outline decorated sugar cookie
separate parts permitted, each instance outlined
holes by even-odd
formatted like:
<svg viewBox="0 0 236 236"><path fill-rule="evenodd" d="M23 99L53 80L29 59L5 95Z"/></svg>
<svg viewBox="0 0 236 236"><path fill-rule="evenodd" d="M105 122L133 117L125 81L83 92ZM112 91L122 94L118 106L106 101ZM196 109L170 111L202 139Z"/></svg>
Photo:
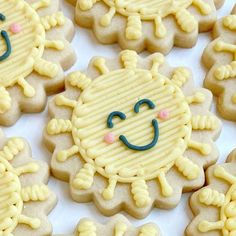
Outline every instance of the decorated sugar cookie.
<svg viewBox="0 0 236 236"><path fill-rule="evenodd" d="M7 236L38 236L51 234L51 225L48 220L47 216L54 206L56 202L56 197L47 186L47 182L49 177L49 169L46 163L34 160L30 157L31 153L30 149L26 141L20 138L5 138L1 130L0 131L0 235Z"/></svg>
<svg viewBox="0 0 236 236"><path fill-rule="evenodd" d="M213 142L219 133L221 124L219 120L208 111L211 103L212 96L210 92L204 89L195 89L189 70L182 68L171 69L164 61L162 54L155 54L143 60L133 51L122 51L118 59L112 60L97 57L92 60L87 73L75 72L66 77L66 92L57 96L50 105L51 120L48 124L45 133L46 144L53 153L51 166L53 172L56 177L70 182L71 193L74 200L81 202L89 201L93 199L98 208L106 215L111 215L121 210L125 210L136 217L144 217L149 213L153 206L164 208L172 208L178 204L182 191L189 191L200 187L204 182L204 176L203 169L217 160L218 154Z"/></svg>
<svg viewBox="0 0 236 236"><path fill-rule="evenodd" d="M22 112L39 112L44 108L46 101L46 94L51 94L62 90L64 85L63 76L63 71L71 67L75 59L74 53L68 41L72 39L74 32L73 24L59 10L59 0L39 0L35 1L13 0L1 0L0 5L0 100L0 124L5 125L11 125L16 122Z"/></svg>
<svg viewBox="0 0 236 236"><path fill-rule="evenodd" d="M216 20L216 8L223 4L224 0L164 0L125 0L127 1L119 0L67 0L76 6L76 20L78 24L84 27L92 28L98 40L105 44L109 44L118 42L123 49L131 49L139 52L146 49L154 52L158 51L165 54L169 52L174 45L187 48L195 46L199 32L209 31Z"/></svg>
<svg viewBox="0 0 236 236"><path fill-rule="evenodd" d="M210 166L206 173L207 186L194 193L191 197L190 202L190 206L194 214L194 218L186 230L186 235L193 236L202 236L200 235L209 236L231 236L235 235L236 231L236 222L235 220L236 214L236 163L235 162L236 158L236 150L231 153L227 160L227 163Z"/></svg>
<svg viewBox="0 0 236 236"><path fill-rule="evenodd" d="M214 39L207 47L204 52L203 57L203 61L209 70L204 82L205 86L211 90L216 95L218 100L217 105L219 111L224 118L231 120L236 121L236 22L236 6L231 14L218 21L215 26L213 35Z"/></svg>
<svg viewBox="0 0 236 236"><path fill-rule="evenodd" d="M125 235L134 236L161 236L160 230L159 229L156 225L152 223L146 224L140 227L136 228L130 224L130 223L124 216L120 215L115 215L117 216L112 217L108 223L104 225L98 223L93 220L89 219L82 219L79 223L74 233L73 234L65 235L60 235L63 236L80 236L84 235L91 236L98 236L102 235L107 236L121 236Z"/></svg>

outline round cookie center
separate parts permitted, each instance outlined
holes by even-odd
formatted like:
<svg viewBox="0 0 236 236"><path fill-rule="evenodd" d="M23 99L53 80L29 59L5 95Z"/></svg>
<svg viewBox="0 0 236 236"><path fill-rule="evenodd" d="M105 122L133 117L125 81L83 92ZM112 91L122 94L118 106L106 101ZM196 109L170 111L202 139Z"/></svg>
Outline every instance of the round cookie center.
<svg viewBox="0 0 236 236"><path fill-rule="evenodd" d="M129 0L123 1L107 0L103 0L107 5L111 7L115 7L120 14L127 16L133 15L138 13L139 14L145 19L145 18L155 16L157 14L163 17L164 17L171 14L180 8L187 8L192 4L192 0L180 0L176 1L170 0Z"/></svg>
<svg viewBox="0 0 236 236"><path fill-rule="evenodd" d="M14 85L19 79L21 77L23 78L29 75L34 69L34 60L41 57L43 55L45 38L45 31L41 24L40 19L36 12L29 4L24 1L8 0L2 0L0 4L1 14L5 15L5 20L0 22L0 31L3 32L3 31L7 32L11 48L11 52L9 56L5 59L0 61L0 70L2 75L8 74L5 76L0 76L0 86L6 87ZM8 51L7 45L3 37L0 41L0 55L4 55Z"/></svg>
<svg viewBox="0 0 236 236"><path fill-rule="evenodd" d="M79 99L77 107L74 110L72 118L73 128L72 132L75 142L78 147L83 158L88 163L94 163L96 170L102 175L107 178L117 175L120 182L132 182L135 178L142 176L145 180L156 178L163 168L169 169L173 166L175 159L184 153L191 135L191 115L189 106L182 91L167 78L158 74L158 78L153 78L149 71L140 69L121 69L106 74L96 78L90 86L83 91ZM124 120L117 116L112 117L112 128L107 125L108 115L117 110L126 116ZM139 102L145 100L151 101L154 106L146 104L140 104L138 112L135 112L135 107ZM125 137L128 142L128 144L121 139L121 136ZM180 153L176 156L176 147ZM145 147L142 151L139 147ZM131 148L134 146L139 148Z"/></svg>

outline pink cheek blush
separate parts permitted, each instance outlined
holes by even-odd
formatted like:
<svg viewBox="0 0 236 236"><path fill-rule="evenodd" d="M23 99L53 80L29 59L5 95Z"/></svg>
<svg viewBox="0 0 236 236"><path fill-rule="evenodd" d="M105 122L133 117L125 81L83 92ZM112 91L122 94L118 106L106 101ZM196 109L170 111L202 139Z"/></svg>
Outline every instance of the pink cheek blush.
<svg viewBox="0 0 236 236"><path fill-rule="evenodd" d="M113 144L116 140L116 138L114 134L112 133L107 133L104 137L104 141L108 144Z"/></svg>
<svg viewBox="0 0 236 236"><path fill-rule="evenodd" d="M14 23L10 25L10 31L15 34L19 33L19 31L20 33L22 29L20 24L16 23Z"/></svg>
<svg viewBox="0 0 236 236"><path fill-rule="evenodd" d="M167 120L170 116L170 114L168 110L166 109L161 110L158 114L158 117L163 120Z"/></svg>

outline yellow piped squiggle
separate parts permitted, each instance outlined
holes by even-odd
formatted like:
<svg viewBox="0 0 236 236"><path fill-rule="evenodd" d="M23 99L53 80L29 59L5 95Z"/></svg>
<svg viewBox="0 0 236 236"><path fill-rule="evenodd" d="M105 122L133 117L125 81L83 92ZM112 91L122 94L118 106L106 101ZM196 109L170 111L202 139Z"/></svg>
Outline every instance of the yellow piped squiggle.
<svg viewBox="0 0 236 236"><path fill-rule="evenodd" d="M139 236L157 236L158 233L156 228L151 225L144 225L141 229L139 233Z"/></svg>
<svg viewBox="0 0 236 236"><path fill-rule="evenodd" d="M86 221L81 222L78 227L77 230L79 236L81 235L84 236L94 236L98 235L96 233L96 225L91 221L86 220Z"/></svg>
<svg viewBox="0 0 236 236"><path fill-rule="evenodd" d="M25 146L24 142L19 138L14 138L10 139L0 152L0 157L2 157L6 159L7 160L12 160L14 157L15 156L23 150Z"/></svg>
<svg viewBox="0 0 236 236"><path fill-rule="evenodd" d="M226 16L223 20L223 23L225 27L229 28L231 30L236 30L236 15L228 15L230 16Z"/></svg>
<svg viewBox="0 0 236 236"><path fill-rule="evenodd" d="M202 190L199 195L199 199L201 203L203 203L207 205L211 205L219 207L224 205L225 199L225 195L223 193L219 193L218 191L210 189L211 188L207 188L203 190Z"/></svg>
<svg viewBox="0 0 236 236"><path fill-rule="evenodd" d="M46 16L41 18L41 22L45 29L46 30L48 31L49 30L52 28L53 28L57 26L63 26L65 23L65 17L62 12L57 12L49 16Z"/></svg>
<svg viewBox="0 0 236 236"><path fill-rule="evenodd" d="M24 202L35 201L44 201L48 198L49 194L49 190L47 186L45 185L32 185L34 186L29 186L25 188L22 188L21 192L21 196Z"/></svg>
<svg viewBox="0 0 236 236"><path fill-rule="evenodd" d="M92 186L93 182L93 178L96 170L95 169L91 164L87 163L86 163L82 169L79 172L76 176L73 181L73 185L75 188L82 189L88 189Z"/></svg>
<svg viewBox="0 0 236 236"><path fill-rule="evenodd" d="M150 199L147 185L146 184L145 180L140 179L135 181L131 184L131 191L133 195L134 199L136 203L137 207L144 207L148 205L150 201Z"/></svg>
<svg viewBox="0 0 236 236"><path fill-rule="evenodd" d="M217 126L217 121L215 117L213 116L203 116L197 115L192 117L192 121L191 121L193 129L198 130L214 130Z"/></svg>
<svg viewBox="0 0 236 236"><path fill-rule="evenodd" d="M58 119L55 119L51 120L47 127L47 130L49 134L59 134L61 132L70 132L72 129L72 125L70 120L66 120L66 121L62 119L56 120Z"/></svg>

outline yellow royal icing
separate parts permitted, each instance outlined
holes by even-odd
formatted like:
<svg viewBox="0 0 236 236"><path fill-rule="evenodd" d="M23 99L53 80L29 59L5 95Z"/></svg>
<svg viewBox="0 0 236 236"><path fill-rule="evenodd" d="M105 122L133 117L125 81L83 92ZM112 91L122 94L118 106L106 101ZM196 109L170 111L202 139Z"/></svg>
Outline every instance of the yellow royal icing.
<svg viewBox="0 0 236 236"><path fill-rule="evenodd" d="M0 235L11 236L18 224L26 224L33 229L39 228L41 223L39 219L35 218L31 218L23 215L24 202L35 201L43 201L47 199L49 195L49 191L46 185L37 185L29 186L22 188L19 176L29 173L34 173L38 171L39 166L35 163L29 163L19 167L15 167L11 165L10 161L14 159L16 155L21 152L25 148L25 144L22 140L17 138L13 138L8 141L4 147L0 151Z"/></svg>
<svg viewBox="0 0 236 236"><path fill-rule="evenodd" d="M229 79L234 79L236 76L236 45L234 44L228 43L224 41L220 40L218 40L215 45L214 48L215 52L219 52L217 53L224 52L229 53L233 55L232 60L229 64L225 65L222 65L217 68L214 73L216 79L222 81ZM236 15L232 15L225 17L223 20L223 26L229 30L233 33L235 33L236 31ZM232 103L236 104L236 92L235 92L232 97L231 102L232 100Z"/></svg>
<svg viewBox="0 0 236 236"><path fill-rule="evenodd" d="M236 229L236 220L235 222L236 216L236 177L228 172L221 166L217 166L214 171L214 176L219 179L226 181L230 186L226 193L222 193L208 187L202 190L198 196L201 203L207 206L214 206L220 209L219 221L214 222L210 222L206 220L201 221L198 226L199 232L207 232L217 230L221 230L223 236L235 235Z"/></svg>
<svg viewBox="0 0 236 236"><path fill-rule="evenodd" d="M210 14L212 10L209 4L206 3L202 0L125 0L127 1L119 0L101 0L105 5L109 7L109 11L101 18L100 23L103 27L110 25L112 20L117 12L123 16L127 17L126 38L130 40L136 40L142 38L142 21L154 21L155 25L155 33L156 37L162 38L167 34L166 29L162 21L162 19L172 14L176 19L177 23L183 31L187 32L191 32L197 29L197 22L196 20L187 9L193 5L199 10L201 14L206 15ZM78 0L78 5L82 11L86 11L92 8L93 6L99 0Z"/></svg>
<svg viewBox="0 0 236 236"><path fill-rule="evenodd" d="M82 220L79 224L76 231L76 235L81 236L94 236L98 235L98 231L101 231L99 229L93 221L87 220ZM126 223L122 222L118 222L114 224L113 234L111 235L116 236L123 236L127 234L128 232L132 232L130 230L131 227ZM154 225L150 224L145 224L147 225L142 226L137 234L135 233L135 235L140 236L158 236L159 234L157 229ZM133 236L134 234L134 233L132 234Z"/></svg>
<svg viewBox="0 0 236 236"><path fill-rule="evenodd" d="M11 98L8 92L4 87L0 87L0 102L1 100L0 105L0 114L2 114L7 110L10 108L11 104Z"/></svg>
<svg viewBox="0 0 236 236"><path fill-rule="evenodd" d="M157 229L151 225L144 225L141 229L139 235L140 236L157 236L158 234Z"/></svg>
<svg viewBox="0 0 236 236"><path fill-rule="evenodd" d="M58 74L59 68L57 64L47 61L42 58L45 50L45 48L52 48L56 50L62 50L64 47L64 43L60 41L50 41L46 39L46 31L51 29L52 27L61 26L65 24L65 18L61 12L58 12L50 16L40 17L36 11L40 8L45 8L51 4L51 0L40 0L37 2L30 4L23 0L1 0L0 5L1 12L0 13L4 15L5 19L0 22L0 28L1 32L6 31L8 35L11 46L11 54L6 58L0 61L0 113L5 113L11 106L10 96L6 89L17 84L23 89L23 94L27 97L33 97L35 94L35 89L27 82L26 77L34 71L41 75L49 78L53 78ZM6 45L1 39L2 43L0 45L0 55L3 55L6 51ZM15 32L10 30L16 23L21 30Z"/></svg>
<svg viewBox="0 0 236 236"><path fill-rule="evenodd" d="M96 225L91 221L86 220L86 221L81 222L78 227L77 230L78 236L82 235L85 236L96 236Z"/></svg>
<svg viewBox="0 0 236 236"><path fill-rule="evenodd" d="M67 150L60 151L57 156L58 161L62 162L67 160L70 156L80 153L85 163L75 176L72 184L75 189L90 189L93 184L94 176L96 172L108 179L108 185L101 194L106 201L113 198L117 182L131 184L131 191L136 206L140 208L145 207L150 204L151 200L146 182L157 178L160 183L163 196L167 197L172 195L173 191L166 178L168 172L174 165L181 174L189 180L196 179L200 173L199 167L183 155L188 148L192 148L204 155L208 155L211 151L211 146L205 143L201 143L191 140L192 130L213 130L217 128L217 117L207 115L203 116L193 116L189 105L196 103L202 103L206 97L201 93L197 92L192 96L186 97L182 91L182 86L188 81L190 74L185 68L177 68L170 79L162 75L158 71L159 66L164 62L163 56L157 53L153 60L152 70L138 69L138 55L133 51L123 51L121 55L122 69L110 71L104 59L98 58L93 61L95 68L102 74L93 80L79 72L73 73L68 80L72 86L83 90L77 102L59 95L55 100L56 105L69 107L73 109L72 119L52 119L47 126L47 132L51 135L71 132L74 140L74 145ZM151 124L152 119L159 121L159 139L156 145L147 151L140 151L129 149L119 140L111 144L104 142L104 136L111 131L117 138L124 133L133 144L140 146L153 140L153 128ZM121 111L127 116L126 120L121 121L114 117L114 127L111 129L107 127L107 117L113 111ZM150 109L146 106L141 106L138 115L134 111L134 105L139 101L146 98L150 99L156 105L154 109ZM168 110L170 116L166 119L158 118L158 114L164 110Z"/></svg>

